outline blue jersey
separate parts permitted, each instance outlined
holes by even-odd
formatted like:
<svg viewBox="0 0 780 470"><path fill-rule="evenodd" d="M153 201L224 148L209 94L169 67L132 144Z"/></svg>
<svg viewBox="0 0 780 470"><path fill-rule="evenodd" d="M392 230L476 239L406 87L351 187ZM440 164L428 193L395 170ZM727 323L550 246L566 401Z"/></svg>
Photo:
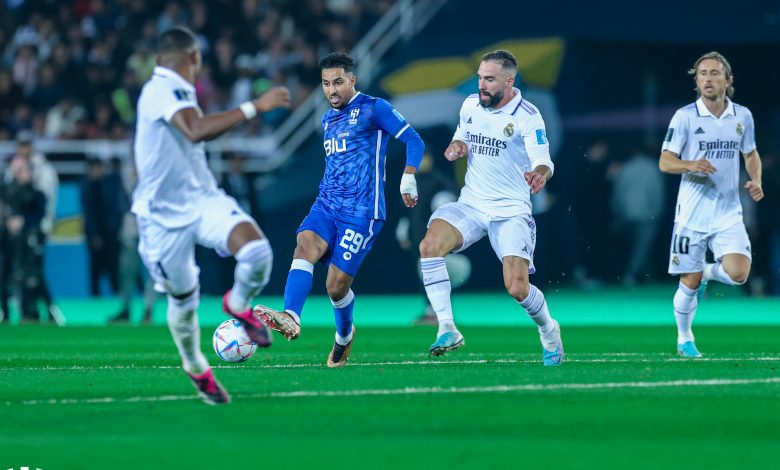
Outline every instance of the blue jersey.
<svg viewBox="0 0 780 470"><path fill-rule="evenodd" d="M320 184L317 201L335 214L384 220L386 216L384 187L386 177L385 162L388 139L390 135L407 143L407 156L409 152L408 140L413 137L422 144L417 134L406 121L387 101L358 92L344 109L331 109L323 115L322 123L326 163L324 176ZM420 158L423 151L419 148Z"/></svg>

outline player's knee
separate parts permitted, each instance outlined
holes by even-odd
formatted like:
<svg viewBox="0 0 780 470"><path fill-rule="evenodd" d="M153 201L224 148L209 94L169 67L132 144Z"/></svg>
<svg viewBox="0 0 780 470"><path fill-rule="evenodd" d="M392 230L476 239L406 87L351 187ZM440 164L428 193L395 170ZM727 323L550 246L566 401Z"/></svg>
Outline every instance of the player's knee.
<svg viewBox="0 0 780 470"><path fill-rule="evenodd" d="M734 283L740 285L744 284L747 280L749 275L749 269L741 268L727 273Z"/></svg>
<svg viewBox="0 0 780 470"><path fill-rule="evenodd" d="M177 309L181 311L192 311L198 309L200 298L199 286L196 286L195 288L181 294L171 293L168 294L169 303Z"/></svg>
<svg viewBox="0 0 780 470"><path fill-rule="evenodd" d="M519 302L523 301L528 297L530 288L528 281L515 279L510 282L505 284L505 286L509 295Z"/></svg>
<svg viewBox="0 0 780 470"><path fill-rule="evenodd" d="M447 253L443 253L440 244L432 237L427 236L419 243L419 249L420 257L423 258L442 257Z"/></svg>
<svg viewBox="0 0 780 470"><path fill-rule="evenodd" d="M269 280L273 261L273 255L270 244L267 239L259 239L250 241L240 248L235 257L237 262L237 269L241 269L246 270L251 280L263 286L267 284Z"/></svg>
<svg viewBox="0 0 780 470"><path fill-rule="evenodd" d="M333 300L336 301L343 299L348 293L350 287L348 283L344 281L336 279L337 280L328 280L326 283L326 288L328 296Z"/></svg>

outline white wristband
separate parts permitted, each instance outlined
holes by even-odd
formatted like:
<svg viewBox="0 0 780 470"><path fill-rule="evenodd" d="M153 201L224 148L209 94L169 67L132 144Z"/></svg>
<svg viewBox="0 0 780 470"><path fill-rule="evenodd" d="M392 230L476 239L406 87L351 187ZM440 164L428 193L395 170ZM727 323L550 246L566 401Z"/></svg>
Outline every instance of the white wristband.
<svg viewBox="0 0 780 470"><path fill-rule="evenodd" d="M417 185L415 175L407 173L403 173L401 178L400 187L400 194L409 194L412 199L418 199Z"/></svg>
<svg viewBox="0 0 780 470"><path fill-rule="evenodd" d="M257 115L257 110L254 104L250 101L247 101L241 104L240 104L239 108L244 115L246 120L249 120L253 118Z"/></svg>

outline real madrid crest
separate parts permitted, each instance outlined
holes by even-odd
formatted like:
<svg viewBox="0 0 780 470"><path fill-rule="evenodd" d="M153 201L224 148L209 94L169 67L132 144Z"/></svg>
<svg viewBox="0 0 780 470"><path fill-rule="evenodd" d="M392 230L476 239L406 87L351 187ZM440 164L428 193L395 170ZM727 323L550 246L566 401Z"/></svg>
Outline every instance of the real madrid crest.
<svg viewBox="0 0 780 470"><path fill-rule="evenodd" d="M676 266L680 264L680 262L678 256L674 255L672 259L672 264Z"/></svg>
<svg viewBox="0 0 780 470"><path fill-rule="evenodd" d="M743 133L743 128L741 124L742 123L738 123L736 127L736 131L739 136L741 136Z"/></svg>
<svg viewBox="0 0 780 470"><path fill-rule="evenodd" d="M510 137L513 135L514 131L513 125L512 123L508 123L506 127L503 130L503 132L506 137Z"/></svg>

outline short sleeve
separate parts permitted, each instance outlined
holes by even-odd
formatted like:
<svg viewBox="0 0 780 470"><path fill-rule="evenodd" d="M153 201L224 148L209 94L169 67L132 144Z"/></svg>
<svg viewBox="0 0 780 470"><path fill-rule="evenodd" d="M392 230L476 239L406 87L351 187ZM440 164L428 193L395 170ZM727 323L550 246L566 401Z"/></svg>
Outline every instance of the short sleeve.
<svg viewBox="0 0 780 470"><path fill-rule="evenodd" d="M194 108L199 109L194 91L189 89L172 87L164 89L159 97L159 108L161 111L161 116L165 121L170 122L174 115L179 111L186 108Z"/></svg>
<svg viewBox="0 0 780 470"><path fill-rule="evenodd" d="M396 110L385 99L377 99L374 108L374 121L378 128L383 130L397 139L409 128L409 125L404 117Z"/></svg>
<svg viewBox="0 0 780 470"><path fill-rule="evenodd" d="M662 150L670 151L678 155L682 155L682 151L686 144L689 128L688 120L682 112L678 110L674 115L667 130L662 147Z"/></svg>
<svg viewBox="0 0 780 470"><path fill-rule="evenodd" d="M549 151L549 143L546 134L545 125L540 113L536 113L527 117L523 124L522 129L522 136L526 152L531 162L531 169L541 165L547 166L552 170L553 167Z"/></svg>
<svg viewBox="0 0 780 470"><path fill-rule="evenodd" d="M751 152L756 149L755 135L754 122L752 114L748 111L746 117L744 121L744 128L741 133L742 137L740 148L740 152L743 154L747 154ZM739 126L738 129L739 132Z"/></svg>

